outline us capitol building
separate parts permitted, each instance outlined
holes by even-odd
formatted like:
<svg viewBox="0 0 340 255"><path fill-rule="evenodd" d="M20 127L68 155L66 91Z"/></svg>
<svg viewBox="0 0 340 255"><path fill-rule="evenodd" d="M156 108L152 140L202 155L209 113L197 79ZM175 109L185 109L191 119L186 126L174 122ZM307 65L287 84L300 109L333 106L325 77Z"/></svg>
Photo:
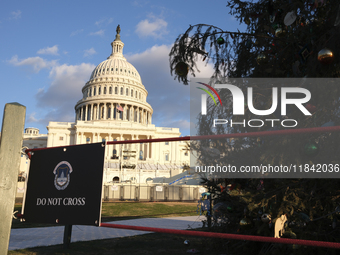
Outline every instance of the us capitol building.
<svg viewBox="0 0 340 255"><path fill-rule="evenodd" d="M31 148L50 147L101 142L105 140L110 141L135 140L144 139L180 137L179 128L157 127L152 123L153 108L147 101L148 92L142 82L140 75L134 66L127 61L123 54L124 43L120 40L120 28L118 24L115 40L111 43L112 49L111 55L94 69L89 80L82 89L82 98L75 104L75 122L49 122L47 128L48 134L39 134L39 130L35 128L25 128L23 147ZM144 143L117 145L107 145L104 167L104 182L125 182L146 183L157 177L171 177L183 172L183 165L189 164L189 153L184 142L159 142L155 143ZM28 160L22 157L21 171L27 172Z"/></svg>

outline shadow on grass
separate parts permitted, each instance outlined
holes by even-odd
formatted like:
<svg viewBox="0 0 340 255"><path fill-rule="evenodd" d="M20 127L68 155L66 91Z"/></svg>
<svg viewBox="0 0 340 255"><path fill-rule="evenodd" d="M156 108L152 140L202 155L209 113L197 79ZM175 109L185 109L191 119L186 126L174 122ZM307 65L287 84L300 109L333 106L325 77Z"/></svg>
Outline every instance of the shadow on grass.
<svg viewBox="0 0 340 255"><path fill-rule="evenodd" d="M120 238L99 240L84 242L79 242L71 243L69 249L63 249L61 244L52 246L31 248L22 250L10 251L9 254L14 255L34 255L57 254L63 255L64 254L73 254L77 255L82 254L101 254L106 255L110 254L121 255L131 254L135 255L146 254L160 254L165 255L176 254L187 254L188 249L195 249L201 251L201 254L213 254L211 248L208 253L208 248L206 245L210 240L206 238L182 236L156 233ZM191 245L184 245L184 240L189 240Z"/></svg>

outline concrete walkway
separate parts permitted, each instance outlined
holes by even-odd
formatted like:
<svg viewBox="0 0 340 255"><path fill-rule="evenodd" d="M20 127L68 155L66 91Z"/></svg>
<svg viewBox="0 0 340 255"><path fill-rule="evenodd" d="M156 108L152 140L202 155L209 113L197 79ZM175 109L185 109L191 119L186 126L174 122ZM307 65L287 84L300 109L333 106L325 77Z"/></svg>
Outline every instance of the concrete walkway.
<svg viewBox="0 0 340 255"><path fill-rule="evenodd" d="M17 229L12 229L10 239L9 250L23 249L32 247L62 244L63 240L64 226L58 227L27 228ZM117 221L111 222L117 224L152 227L174 229L180 229L197 228L202 227L202 221L206 218L203 216L190 216L186 217L156 218L148 218ZM144 234L152 232L109 228L90 226L76 225L72 227L72 233L71 242L84 241L113 238L132 236Z"/></svg>

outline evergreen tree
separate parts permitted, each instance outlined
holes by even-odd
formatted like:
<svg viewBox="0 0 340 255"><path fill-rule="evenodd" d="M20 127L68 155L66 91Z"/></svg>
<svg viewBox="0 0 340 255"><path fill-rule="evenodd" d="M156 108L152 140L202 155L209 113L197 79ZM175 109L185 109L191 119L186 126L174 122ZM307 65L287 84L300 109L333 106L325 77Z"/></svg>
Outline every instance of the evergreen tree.
<svg viewBox="0 0 340 255"><path fill-rule="evenodd" d="M214 73L211 78L211 84L220 83L233 83L235 78L284 78L311 92L313 98L304 106L313 115L305 116L297 107L288 107L286 116L280 116L280 108L272 114L271 119L280 119L274 125L265 121L268 117L260 117L252 113L246 103L244 116L233 116L231 94L226 90L218 90L223 102L223 108L208 100L207 115L198 115L198 135L210 135L291 129L278 124L286 118L295 119L298 123L297 128L309 128L340 125L340 84L338 79L340 68L340 3L336 0L267 0L251 1L229 0L227 4L233 16L248 27L245 32L235 31L227 31L212 25L201 24L190 26L186 32L177 38L170 53L170 72L183 84L188 85L188 72L194 76L198 70L196 62L200 59L214 64ZM340 242L340 179L306 178L292 179L278 178L244 178L205 179L205 184L211 193L212 205L213 226L218 226L217 231L257 235L273 236L275 220L287 214L286 233L281 237ZM283 136L253 137L229 139L214 139L191 142L190 150L197 150L200 165L219 165L249 166L262 164L275 166L292 164L312 169L317 164L338 167L340 162L339 132L331 132ZM328 250L320 248L265 244L252 242L229 241L229 253L235 254L262 254L336 254L337 250ZM264 83L259 79L259 83L252 83L253 91L253 104L255 109L269 109L272 104L272 84ZM265 124L258 128L239 125L231 127L227 125L220 125L215 128L211 123L214 118L231 120L240 122L244 119L262 119ZM248 83L238 81L237 85L246 94ZM219 152L220 157L212 157L209 149L213 148ZM264 217L271 215L271 221ZM287 84L281 86L292 86Z"/></svg>

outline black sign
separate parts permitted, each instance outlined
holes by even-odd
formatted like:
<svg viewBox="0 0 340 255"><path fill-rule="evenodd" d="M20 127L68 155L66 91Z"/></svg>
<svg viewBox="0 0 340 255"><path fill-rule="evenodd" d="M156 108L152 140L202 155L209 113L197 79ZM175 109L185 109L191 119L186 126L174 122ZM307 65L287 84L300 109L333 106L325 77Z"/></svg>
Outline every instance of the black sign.
<svg viewBox="0 0 340 255"><path fill-rule="evenodd" d="M24 218L26 222L59 224L64 225L68 224L75 225L100 225L100 220L104 161L105 143L98 143L93 144L80 145L65 147L49 148L32 152L31 160L24 206Z"/></svg>

